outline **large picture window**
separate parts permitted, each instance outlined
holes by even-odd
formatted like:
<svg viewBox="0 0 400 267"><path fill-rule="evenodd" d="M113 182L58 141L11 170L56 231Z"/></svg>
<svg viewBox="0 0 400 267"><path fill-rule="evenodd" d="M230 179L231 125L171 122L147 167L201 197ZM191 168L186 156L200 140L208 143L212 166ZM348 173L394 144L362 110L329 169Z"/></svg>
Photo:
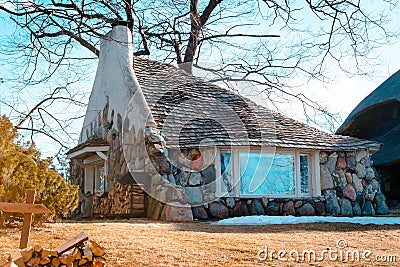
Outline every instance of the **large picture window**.
<svg viewBox="0 0 400 267"><path fill-rule="evenodd" d="M313 159L316 152L294 151L279 151L274 152L244 151L239 148L231 150L220 150L219 157L217 161L218 168L217 174L219 177L217 185L217 196L254 197L264 196L277 197L309 197L318 191L313 191L313 186L317 185L314 165L315 159Z"/></svg>
<svg viewBox="0 0 400 267"><path fill-rule="evenodd" d="M274 154L270 153L244 152L239 152L240 172L240 193L243 195L295 195L295 153Z"/></svg>

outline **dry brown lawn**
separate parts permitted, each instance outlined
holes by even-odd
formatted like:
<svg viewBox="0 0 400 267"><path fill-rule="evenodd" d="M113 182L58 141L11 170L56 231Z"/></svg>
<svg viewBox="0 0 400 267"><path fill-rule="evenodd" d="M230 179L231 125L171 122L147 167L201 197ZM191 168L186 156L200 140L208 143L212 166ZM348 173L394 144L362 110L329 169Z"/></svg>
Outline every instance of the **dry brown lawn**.
<svg viewBox="0 0 400 267"><path fill-rule="evenodd" d="M187 223L171 223L138 219L129 220L49 223L33 228L31 232L30 245L38 244L48 248L54 248L83 230L91 238L103 246L107 251L107 262L112 266L400 266L400 226L366 226L347 224L317 224L258 226L217 226L199 222ZM269 257L264 261L258 260L258 252L265 248L276 251L284 250L288 253L292 250L292 258L296 258L296 252L302 254L304 250L314 250L317 254L317 261L299 258L299 260L279 261L275 252L271 261ZM0 229L0 258L5 258L7 254L18 247L20 231L17 227L9 229ZM321 256L322 251L330 247L338 252L332 251L332 260L329 259L329 254L325 254L324 261L318 261ZM341 239L347 240L347 248L339 249L336 242ZM353 260L352 255L354 251L360 251L361 260ZM367 261L361 257L365 250L369 250L373 253L366 258L371 260ZM391 262L376 261L381 256L386 256ZM346 255L349 255L349 262L345 263L339 260L346 261ZM288 254L284 254L283 258L288 259Z"/></svg>

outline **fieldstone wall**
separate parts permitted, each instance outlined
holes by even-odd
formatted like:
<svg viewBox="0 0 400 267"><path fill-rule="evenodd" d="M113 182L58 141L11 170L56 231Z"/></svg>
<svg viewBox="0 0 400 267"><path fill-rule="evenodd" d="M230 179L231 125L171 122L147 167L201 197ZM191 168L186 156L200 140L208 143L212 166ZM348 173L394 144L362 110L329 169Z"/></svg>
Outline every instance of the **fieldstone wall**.
<svg viewBox="0 0 400 267"><path fill-rule="evenodd" d="M107 189L105 193L94 193L90 191L84 192L84 168L82 163L78 164L75 160L70 162L70 179L72 183L80 186L79 197L79 205L77 209L71 213L71 217L91 217L94 215L129 215L136 214L143 215L145 211L145 194L141 185L135 184L131 191L131 185L121 184L117 180L129 173L128 164L125 158L123 140L123 133L128 138L127 132L124 133L122 129L123 124L122 117L119 113L115 115L113 110L109 113L108 97L106 104L103 110L98 114L98 118L90 124L85 133L88 142L98 139L103 139L109 143L109 149L107 153L107 170L105 178L107 182ZM144 130L137 132L139 138L129 137L135 141L135 152L127 155L132 156L129 161L133 160L144 169L144 145L141 152L138 144L144 143ZM129 129L129 121L127 118L124 122L127 130ZM138 161L138 154L142 155Z"/></svg>
<svg viewBox="0 0 400 267"><path fill-rule="evenodd" d="M122 132L122 120L117 116L117 127L110 129L106 135L110 145L108 156L108 172L107 179L111 184L111 189L107 194L91 196L82 194L82 202L92 202L93 212L97 214L130 214L130 187L117 182L119 178L125 175L130 171L134 173L138 183L143 185L146 192L147 204L145 208L145 193L138 188L134 191L135 209L145 210L147 218L180 221L219 219L231 217L253 215L297 215L369 216L387 214L388 210L385 197L381 191L379 182L372 165L368 150L362 150L350 152L320 152L320 170L321 196L313 198L237 198L233 197L217 198L215 181L216 177L216 172L214 159L216 151L212 148L191 148L181 149L167 148L166 143L160 131L152 126L148 126L143 129L135 129L135 125L129 121L129 117L124 120L124 132ZM82 175L82 171L75 166L75 173ZM94 133L99 132L104 135L103 131L94 130ZM75 178L78 183L82 180Z"/></svg>
<svg viewBox="0 0 400 267"><path fill-rule="evenodd" d="M322 193L325 199L327 213L332 215L353 216L359 216L363 215L370 216L387 214L388 210L385 197L381 191L380 183L372 166L372 162L368 150L359 150L355 152L343 153L333 153L329 154L325 152L320 152L321 184Z"/></svg>
<svg viewBox="0 0 400 267"><path fill-rule="evenodd" d="M207 152L211 157L213 153L204 149L205 153L197 149L183 149L181 154L163 147L163 153L149 155L158 172L153 176L154 196L161 201L151 208L154 212L151 218L155 219L176 220L190 220L190 215L187 211L191 205L193 219L203 220L212 219L221 219L231 217L253 215L288 215L303 216L308 215L359 216L370 216L387 214L388 210L385 197L381 191L379 181L371 164L368 150L362 150L351 152L320 152L320 170L321 196L313 198L281 198L277 199L271 198L237 198L231 197L219 199L215 197L215 171L214 161L207 165ZM165 209L165 203L172 203L178 207ZM175 166L170 165L171 161L175 162ZM178 159L174 154L179 154ZM204 205L199 203L209 203Z"/></svg>

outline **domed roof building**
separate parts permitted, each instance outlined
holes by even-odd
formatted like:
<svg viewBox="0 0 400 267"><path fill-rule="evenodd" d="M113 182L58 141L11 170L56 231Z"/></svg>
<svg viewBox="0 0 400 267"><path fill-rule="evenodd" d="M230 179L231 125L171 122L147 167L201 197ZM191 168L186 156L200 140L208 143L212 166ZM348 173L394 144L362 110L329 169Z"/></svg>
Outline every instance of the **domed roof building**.
<svg viewBox="0 0 400 267"><path fill-rule="evenodd" d="M337 131L337 134L339 134L372 140L382 144L381 149L372 156L374 166L382 177L382 183L381 187L388 199L400 201L400 69L380 85L362 101L358 105L350 114Z"/></svg>

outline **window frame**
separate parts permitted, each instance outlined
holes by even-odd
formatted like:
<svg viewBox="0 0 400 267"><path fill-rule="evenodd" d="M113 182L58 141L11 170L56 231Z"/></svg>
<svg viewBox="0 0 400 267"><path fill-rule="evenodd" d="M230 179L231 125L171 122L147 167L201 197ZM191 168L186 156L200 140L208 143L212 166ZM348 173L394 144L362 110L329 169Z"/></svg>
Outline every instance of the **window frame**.
<svg viewBox="0 0 400 267"><path fill-rule="evenodd" d="M241 147L231 148L218 148L218 152L215 159L216 173L217 177L216 190L216 197L228 197L251 198L259 198L263 197L274 198L304 198L319 197L321 194L320 184L319 151L306 149L277 149L273 152L281 154L294 154L295 166L294 165L295 177L295 194L241 194L240 167L239 156L241 152L261 152L255 147L250 149ZM221 192L222 186L221 187L222 178L221 176L220 153L225 151L231 153L232 181L234 187L231 195L229 192ZM305 154L309 156L309 193L301 193L300 155L302 155ZM264 152L267 153L274 150L271 150Z"/></svg>
<svg viewBox="0 0 400 267"><path fill-rule="evenodd" d="M109 187L106 178L108 172L107 165L107 160L100 156L96 154L86 158L83 160L84 168L84 190L85 194L90 191L92 195L93 194L102 194L109 191ZM103 169L103 185L104 191L97 190L101 181L98 170Z"/></svg>
<svg viewBox="0 0 400 267"><path fill-rule="evenodd" d="M105 192L106 192L106 185L105 172L105 168L104 164L97 164L93 166L94 168L94 190L93 190L95 194L101 194ZM101 176L100 173L102 169L102 176L103 176L101 180ZM101 190L97 188L102 188L100 187L104 188Z"/></svg>

